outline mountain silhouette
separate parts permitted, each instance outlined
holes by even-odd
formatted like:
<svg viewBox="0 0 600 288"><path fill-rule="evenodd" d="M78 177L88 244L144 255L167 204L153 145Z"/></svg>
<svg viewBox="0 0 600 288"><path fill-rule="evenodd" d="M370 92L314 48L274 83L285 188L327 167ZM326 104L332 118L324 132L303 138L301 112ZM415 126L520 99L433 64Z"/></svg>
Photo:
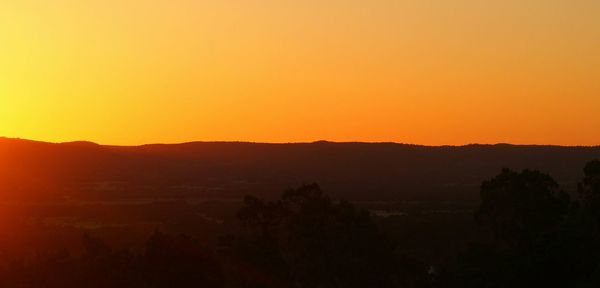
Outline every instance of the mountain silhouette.
<svg viewBox="0 0 600 288"><path fill-rule="evenodd" d="M137 146L108 146L87 142L49 143L18 139L0 138L0 190L3 200L24 199L104 198L171 197L236 198L249 193L266 197L276 197L282 188L308 183L317 182L334 197L352 200L477 200L480 183L494 175L504 167L515 169L537 169L553 175L566 191L574 192L584 164L589 160L600 157L600 147L525 146L504 144L490 145L443 146L436 147L389 143L339 143L323 141L310 143L273 144L238 142L195 142L179 144L157 144Z"/></svg>

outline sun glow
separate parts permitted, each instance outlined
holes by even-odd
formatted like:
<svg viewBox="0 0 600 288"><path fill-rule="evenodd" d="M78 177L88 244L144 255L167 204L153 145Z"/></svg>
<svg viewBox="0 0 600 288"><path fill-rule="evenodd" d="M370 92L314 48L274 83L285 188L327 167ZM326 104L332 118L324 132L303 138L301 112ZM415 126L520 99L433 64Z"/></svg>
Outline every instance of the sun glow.
<svg viewBox="0 0 600 288"><path fill-rule="evenodd" d="M389 141L432 144L492 143L496 142L600 145L600 121L596 121L600 100L600 1L566 1L414 1L288 1L262 0L258 1L116 0L98 1L76 0L21 0L0 3L0 135L53 141L86 140L115 144L201 140L242 140L275 142L327 140L348 141Z"/></svg>

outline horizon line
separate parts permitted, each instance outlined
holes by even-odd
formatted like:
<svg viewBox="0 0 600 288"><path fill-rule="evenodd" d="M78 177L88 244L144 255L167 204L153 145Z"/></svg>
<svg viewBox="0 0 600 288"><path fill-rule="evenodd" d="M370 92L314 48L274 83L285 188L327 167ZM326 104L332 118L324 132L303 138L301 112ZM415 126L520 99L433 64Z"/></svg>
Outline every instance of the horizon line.
<svg viewBox="0 0 600 288"><path fill-rule="evenodd" d="M326 140L304 141L276 142L268 142L240 140L197 140L178 142L155 142L139 144L111 144L99 143L94 141L84 140L62 141L56 141L40 140L17 137L0 136L0 140L15 140L42 143L51 144L68 144L85 143L93 145L112 147L138 147L160 145L181 145L199 143L228 143L251 144L285 145L302 144L317 144L321 143L340 144L387 144L424 147L457 147L480 146L500 146L504 145L508 146L551 147L578 148L595 148L600 147L600 144L594 145L571 145L549 144L516 144L508 142L484 143L477 142L461 144L450 144L432 145L390 141L336 141Z"/></svg>

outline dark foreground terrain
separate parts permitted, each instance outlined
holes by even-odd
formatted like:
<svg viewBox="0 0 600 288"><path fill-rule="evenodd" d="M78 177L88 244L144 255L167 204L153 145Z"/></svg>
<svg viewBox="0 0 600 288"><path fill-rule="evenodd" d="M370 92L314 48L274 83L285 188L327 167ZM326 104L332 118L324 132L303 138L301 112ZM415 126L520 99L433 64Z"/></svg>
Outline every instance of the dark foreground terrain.
<svg viewBox="0 0 600 288"><path fill-rule="evenodd" d="M57 144L0 138L0 287L597 287L600 280L600 163L589 161L600 157L599 147L476 145L457 147L429 147L384 143L379 144L322 142L301 144L201 143L131 147L103 146L84 142Z"/></svg>

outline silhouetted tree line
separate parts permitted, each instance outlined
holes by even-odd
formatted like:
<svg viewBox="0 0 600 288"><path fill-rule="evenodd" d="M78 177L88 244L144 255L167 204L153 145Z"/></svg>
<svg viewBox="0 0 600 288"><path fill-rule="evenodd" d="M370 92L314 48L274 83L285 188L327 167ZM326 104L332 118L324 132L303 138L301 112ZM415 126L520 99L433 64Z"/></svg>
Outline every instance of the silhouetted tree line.
<svg viewBox="0 0 600 288"><path fill-rule="evenodd" d="M206 247L195 239L184 235L176 236L156 232L149 238L143 251L114 250L99 239L86 235L82 239L84 250L80 255L71 255L68 251L40 254L33 260L11 263L0 268L0 287L99 287L301 287L499 287L600 287L600 160L588 162L584 169L584 177L578 188L578 195L570 195L562 190L552 177L538 171L525 170L518 172L507 169L481 185L481 205L474 215L484 237L461 253L454 264L438 269L397 253L397 245L381 232L369 212L344 201L333 201L315 184L287 190L278 201L266 201L248 195L237 214L238 224L221 237L216 247Z"/></svg>
<svg viewBox="0 0 600 288"><path fill-rule="evenodd" d="M173 236L155 232L147 241L145 251L137 254L127 250L114 251L100 239L85 235L82 240L85 251L79 256L73 256L66 250L53 253L39 254L34 261L24 262L12 262L0 271L0 287L71 288L143 287L148 288L157 287L223 287L224 280L217 260L212 252L204 248L191 238L184 236Z"/></svg>
<svg viewBox="0 0 600 288"><path fill-rule="evenodd" d="M596 160L585 165L583 181L578 185L578 194L571 196L563 191L551 176L535 171L525 170L520 173L505 169L496 177L483 183L481 187L481 205L476 214L476 221L491 234L490 240L472 244L470 248L460 255L456 269L446 273L443 283L451 287L600 287L600 161Z"/></svg>
<svg viewBox="0 0 600 288"><path fill-rule="evenodd" d="M246 275L234 280L242 287L412 287L428 281L424 266L414 261L395 255L394 245L379 232L368 211L357 208L347 202L335 203L322 193L318 185L314 184L284 191L281 201L266 202L251 196L246 196L243 208L239 210L238 217L242 224L240 231L235 235L222 238L222 243L227 252L247 266L254 267L257 273Z"/></svg>

